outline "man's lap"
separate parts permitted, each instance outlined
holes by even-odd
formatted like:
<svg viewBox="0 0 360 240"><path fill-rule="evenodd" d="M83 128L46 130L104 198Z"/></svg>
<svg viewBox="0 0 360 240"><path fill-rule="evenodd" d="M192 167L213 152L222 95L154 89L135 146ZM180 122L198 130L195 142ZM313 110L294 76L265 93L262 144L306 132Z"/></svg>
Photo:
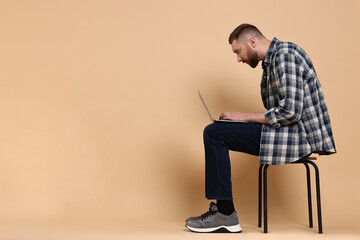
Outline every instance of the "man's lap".
<svg viewBox="0 0 360 240"><path fill-rule="evenodd" d="M223 122L219 122L208 125L204 130L204 141L211 139L216 141L227 146L229 150L237 151L246 153L258 156L259 154L262 124L258 123L235 123Z"/></svg>

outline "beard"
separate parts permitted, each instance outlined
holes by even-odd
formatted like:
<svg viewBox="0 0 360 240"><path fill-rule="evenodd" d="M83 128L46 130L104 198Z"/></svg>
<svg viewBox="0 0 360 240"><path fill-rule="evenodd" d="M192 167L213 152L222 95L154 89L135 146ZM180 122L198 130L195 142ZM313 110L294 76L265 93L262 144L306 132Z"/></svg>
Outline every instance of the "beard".
<svg viewBox="0 0 360 240"><path fill-rule="evenodd" d="M248 54L247 52L248 63L252 68L256 68L259 62L260 61L256 52L249 47L248 48Z"/></svg>

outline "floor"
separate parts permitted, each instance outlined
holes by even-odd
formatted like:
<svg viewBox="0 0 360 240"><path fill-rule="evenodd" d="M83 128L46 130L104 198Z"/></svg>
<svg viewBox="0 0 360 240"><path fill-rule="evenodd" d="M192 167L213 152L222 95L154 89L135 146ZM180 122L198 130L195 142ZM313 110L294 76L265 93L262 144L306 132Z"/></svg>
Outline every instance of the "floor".
<svg viewBox="0 0 360 240"><path fill-rule="evenodd" d="M360 240L360 229L352 228L332 228L324 229L324 234L317 234L317 228L310 229L306 226L290 224L273 225L269 226L269 234L264 234L261 229L254 225L242 225L243 233L231 234L216 233L210 234L202 234L189 232L184 226L182 222L166 222L168 223L146 224L141 223L138 227L133 224L127 226L123 224L117 225L96 225L52 224L48 223L36 224L0 224L0 239L3 240L120 240L124 239L129 240L152 239L162 240L177 239L218 239L247 239L251 240L272 239L280 240L284 239L289 240L302 239L300 240L312 239L324 239L328 240L335 239L353 239Z"/></svg>

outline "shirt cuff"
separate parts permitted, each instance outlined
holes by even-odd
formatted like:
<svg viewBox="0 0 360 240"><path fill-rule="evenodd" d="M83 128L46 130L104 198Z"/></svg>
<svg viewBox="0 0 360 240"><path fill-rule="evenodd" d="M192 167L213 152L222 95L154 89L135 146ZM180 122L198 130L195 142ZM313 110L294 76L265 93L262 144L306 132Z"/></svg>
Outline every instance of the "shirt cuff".
<svg viewBox="0 0 360 240"><path fill-rule="evenodd" d="M274 110L274 108L271 109L266 112L265 113L265 117L266 119L270 124L271 125L276 128L282 127L281 126L281 125L277 120Z"/></svg>

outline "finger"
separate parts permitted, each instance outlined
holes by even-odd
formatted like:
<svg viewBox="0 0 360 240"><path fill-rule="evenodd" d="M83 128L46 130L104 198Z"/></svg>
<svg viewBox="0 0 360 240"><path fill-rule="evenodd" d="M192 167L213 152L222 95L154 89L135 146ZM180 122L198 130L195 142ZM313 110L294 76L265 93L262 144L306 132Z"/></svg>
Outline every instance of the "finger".
<svg viewBox="0 0 360 240"><path fill-rule="evenodd" d="M232 120L234 119L230 116L226 116L222 119L227 120Z"/></svg>
<svg viewBox="0 0 360 240"><path fill-rule="evenodd" d="M226 120L230 120L231 116L232 115L227 112L226 112L222 114L222 119Z"/></svg>

